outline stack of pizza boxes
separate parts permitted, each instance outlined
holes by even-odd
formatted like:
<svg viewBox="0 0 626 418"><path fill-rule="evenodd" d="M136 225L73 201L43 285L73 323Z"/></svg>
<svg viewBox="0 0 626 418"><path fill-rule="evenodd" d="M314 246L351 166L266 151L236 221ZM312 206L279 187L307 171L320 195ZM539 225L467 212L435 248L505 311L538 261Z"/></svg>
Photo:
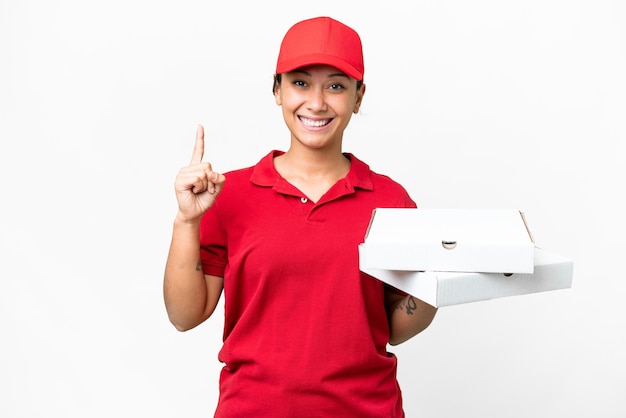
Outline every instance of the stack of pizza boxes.
<svg viewBox="0 0 626 418"><path fill-rule="evenodd" d="M536 246L522 211L513 210L379 208L374 211L363 243L359 245L359 263L362 271L434 306L439 307L572 287L573 261L567 258L541 249Z"/></svg>

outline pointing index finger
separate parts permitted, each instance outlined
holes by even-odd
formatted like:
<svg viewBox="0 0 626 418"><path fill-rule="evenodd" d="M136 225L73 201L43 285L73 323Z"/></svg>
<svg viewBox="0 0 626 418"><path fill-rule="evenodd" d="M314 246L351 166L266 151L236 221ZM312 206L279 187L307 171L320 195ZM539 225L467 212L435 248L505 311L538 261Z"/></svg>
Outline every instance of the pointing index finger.
<svg viewBox="0 0 626 418"><path fill-rule="evenodd" d="M196 133L196 139L191 161L191 164L201 163L203 158L204 150L204 130L202 125L198 125Z"/></svg>

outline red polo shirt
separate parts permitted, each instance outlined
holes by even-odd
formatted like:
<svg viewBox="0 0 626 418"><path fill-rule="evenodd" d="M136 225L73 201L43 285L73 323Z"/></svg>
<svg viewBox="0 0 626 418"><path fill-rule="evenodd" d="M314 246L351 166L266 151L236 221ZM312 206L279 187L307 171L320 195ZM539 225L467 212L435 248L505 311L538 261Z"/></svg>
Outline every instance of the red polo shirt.
<svg viewBox="0 0 626 418"><path fill-rule="evenodd" d="M216 417L343 417L403 417L401 394L396 378L397 359L386 351L389 329L384 304L384 286L381 282L360 272L358 264L358 244L362 242L374 207L416 207L403 187L389 178L372 172L366 164L349 154L351 165L348 175L339 181L316 203L311 202L295 187L282 178L274 168L273 158L283 152L273 151L263 158L256 166L226 173L226 183L214 206L204 215L200 229L201 251L204 273L224 277L225 316L224 343L218 358L224 365L220 378L220 394Z"/></svg>

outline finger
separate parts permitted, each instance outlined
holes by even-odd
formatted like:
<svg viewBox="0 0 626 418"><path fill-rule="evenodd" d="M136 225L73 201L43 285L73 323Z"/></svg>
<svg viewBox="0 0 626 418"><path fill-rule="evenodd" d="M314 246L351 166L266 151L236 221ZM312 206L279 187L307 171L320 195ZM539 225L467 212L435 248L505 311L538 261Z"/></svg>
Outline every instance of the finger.
<svg viewBox="0 0 626 418"><path fill-rule="evenodd" d="M199 179L191 185L191 190L194 194L198 194L202 193L206 191L210 188L210 182L209 184L206 180L200 179Z"/></svg>
<svg viewBox="0 0 626 418"><path fill-rule="evenodd" d="M224 175L214 171L208 171L207 174L208 183L207 187L208 193L215 194L220 191L225 181L225 177Z"/></svg>
<svg viewBox="0 0 626 418"><path fill-rule="evenodd" d="M202 125L198 125L196 133L196 137L195 144L192 156L191 163L192 164L200 163L202 160L204 152L204 130Z"/></svg>

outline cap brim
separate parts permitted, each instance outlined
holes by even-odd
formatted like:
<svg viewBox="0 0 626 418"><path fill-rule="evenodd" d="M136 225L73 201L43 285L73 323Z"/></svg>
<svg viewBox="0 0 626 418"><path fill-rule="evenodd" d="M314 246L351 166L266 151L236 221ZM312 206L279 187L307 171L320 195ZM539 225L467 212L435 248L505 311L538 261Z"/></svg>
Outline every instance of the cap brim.
<svg viewBox="0 0 626 418"><path fill-rule="evenodd" d="M328 65L337 68L347 75L359 81L363 81L363 73L347 62L336 57L324 54L312 54L298 57L282 62L277 66L276 71L278 73L285 73L304 67L311 65Z"/></svg>

